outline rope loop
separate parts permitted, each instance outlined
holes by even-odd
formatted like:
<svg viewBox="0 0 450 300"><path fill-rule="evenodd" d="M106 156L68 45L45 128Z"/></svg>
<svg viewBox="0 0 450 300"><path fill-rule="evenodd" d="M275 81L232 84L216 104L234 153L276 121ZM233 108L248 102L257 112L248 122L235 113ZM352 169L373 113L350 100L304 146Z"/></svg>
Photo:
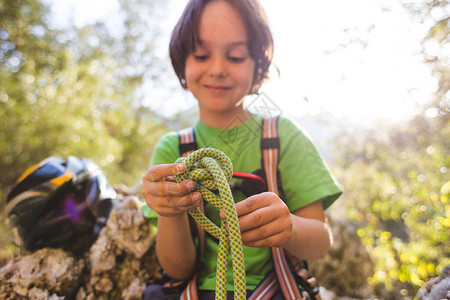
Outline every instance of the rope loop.
<svg viewBox="0 0 450 300"><path fill-rule="evenodd" d="M181 179L180 181L188 179L188 178L200 184L204 182L214 181L214 177L207 168L208 162L208 158L212 158L216 160L220 164L228 182L232 177L232 164L230 159L222 151L212 148L203 148L194 152L187 157L181 157L176 160L176 163L183 163L186 167L186 171L176 177ZM211 189L217 189L216 184L215 187ZM207 183L208 185L213 183Z"/></svg>
<svg viewBox="0 0 450 300"><path fill-rule="evenodd" d="M227 261L229 249L231 250L235 291L235 299L246 299L246 289L245 266L243 252L243 248L237 215L229 184L232 177L232 164L230 159L222 151L212 148L202 148L192 153L186 157L181 157L175 162L184 164L186 168L185 172L176 176L178 182L182 182L183 180L190 179L196 182L196 190L202 194L204 200L210 203L219 210L225 210L226 220L221 220L221 229L207 218L199 208L188 212L195 220L199 224L209 233L219 240L219 247L217 267L216 288L216 299L221 299L226 300L227 270L228 265ZM210 190L218 190L217 194Z"/></svg>

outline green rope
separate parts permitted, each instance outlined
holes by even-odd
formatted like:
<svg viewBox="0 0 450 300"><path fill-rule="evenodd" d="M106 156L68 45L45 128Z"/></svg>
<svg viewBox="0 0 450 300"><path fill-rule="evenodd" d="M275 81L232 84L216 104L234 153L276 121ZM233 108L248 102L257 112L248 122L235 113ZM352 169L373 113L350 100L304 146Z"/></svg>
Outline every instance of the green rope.
<svg viewBox="0 0 450 300"><path fill-rule="evenodd" d="M222 151L212 148L203 148L194 152L187 157L181 157L175 162L184 164L187 167L184 173L177 175L177 182L182 182L183 180L190 179L196 182L196 190L202 194L204 200L210 203L219 210L225 209L226 220L221 220L221 229L213 223L203 214L199 208L188 212L208 233L219 239L219 246L217 267L216 288L216 299L226 299L227 269L227 260L229 248L231 248L235 293L235 299L246 299L246 285L245 270L242 241L236 212L233 199L229 185L232 175L232 164L229 158ZM218 190L218 196L209 190Z"/></svg>

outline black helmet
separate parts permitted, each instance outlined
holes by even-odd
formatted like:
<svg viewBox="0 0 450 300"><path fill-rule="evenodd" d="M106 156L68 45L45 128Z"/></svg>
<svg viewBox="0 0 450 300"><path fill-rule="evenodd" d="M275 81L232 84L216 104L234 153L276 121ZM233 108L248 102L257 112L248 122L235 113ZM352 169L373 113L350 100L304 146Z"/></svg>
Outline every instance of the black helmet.
<svg viewBox="0 0 450 300"><path fill-rule="evenodd" d="M9 218L10 225L20 238L21 246L28 250L33 251L45 247L61 247L76 254L80 254L87 250L95 240L101 228L105 224L112 208L112 201L116 196L116 192L107 182L99 167L93 162L87 159L81 159L71 156L66 160L54 157L50 157L27 169L19 179L14 187L8 195L6 211Z"/></svg>

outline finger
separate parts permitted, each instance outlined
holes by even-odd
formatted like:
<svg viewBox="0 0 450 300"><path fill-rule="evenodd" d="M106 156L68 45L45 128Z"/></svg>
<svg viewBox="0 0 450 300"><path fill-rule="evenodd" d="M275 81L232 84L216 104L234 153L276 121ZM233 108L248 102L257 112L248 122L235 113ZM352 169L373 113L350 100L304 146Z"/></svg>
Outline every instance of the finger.
<svg viewBox="0 0 450 300"><path fill-rule="evenodd" d="M154 166L149 169L148 170L144 176L143 179L145 181L155 182L159 181L164 178L170 176L177 175L184 172L186 167L182 164L175 163L173 164L163 164Z"/></svg>
<svg viewBox="0 0 450 300"><path fill-rule="evenodd" d="M148 182L144 181L143 188L143 192L144 197L159 196L180 196L188 193L195 189L195 183L191 180L186 180L180 183L167 181L153 182Z"/></svg>
<svg viewBox="0 0 450 300"><path fill-rule="evenodd" d="M252 240L252 239L248 240L243 238L242 241L245 246L254 247L278 247L283 245L288 239L287 235L283 232L281 232L267 237L263 239Z"/></svg>
<svg viewBox="0 0 450 300"><path fill-rule="evenodd" d="M272 193L262 193L260 194L254 195L248 198L237 203L236 204L236 211L238 215L238 216L242 216L252 212L258 209L269 205L271 200L270 198Z"/></svg>
<svg viewBox="0 0 450 300"><path fill-rule="evenodd" d="M194 209L200 205L202 197L200 193L195 192L189 194L182 197L169 197L165 196L161 197L154 197L151 201L147 201L148 206L152 208L154 211L160 215L167 216L171 216L185 212Z"/></svg>
<svg viewBox="0 0 450 300"><path fill-rule="evenodd" d="M284 231L285 229L284 227L271 223L265 225L257 227L254 227L249 230L245 231L241 231L241 235L243 239L244 240L250 242L261 240Z"/></svg>
<svg viewBox="0 0 450 300"><path fill-rule="evenodd" d="M194 192L188 194L181 197L169 197L167 198L169 203L174 207L184 210L188 209L193 206L197 206L201 204L202 195L198 192Z"/></svg>
<svg viewBox="0 0 450 300"><path fill-rule="evenodd" d="M265 225L274 221L279 217L279 215L276 210L270 207L263 207L252 212L239 217L239 223L241 231L242 232L256 228Z"/></svg>
<svg viewBox="0 0 450 300"><path fill-rule="evenodd" d="M174 176L168 176L164 178L165 181L176 182L176 177Z"/></svg>
<svg viewBox="0 0 450 300"><path fill-rule="evenodd" d="M185 208L169 207L161 207L154 211L158 214L158 215L166 217L171 217L179 215L187 212L190 210L197 209L195 208L199 207L194 205L189 208L183 209Z"/></svg>

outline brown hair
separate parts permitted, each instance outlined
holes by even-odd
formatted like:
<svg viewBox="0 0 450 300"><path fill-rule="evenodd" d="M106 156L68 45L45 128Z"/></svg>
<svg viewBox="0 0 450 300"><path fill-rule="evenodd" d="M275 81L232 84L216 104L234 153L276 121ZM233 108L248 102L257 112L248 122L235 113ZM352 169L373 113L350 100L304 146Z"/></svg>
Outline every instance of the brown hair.
<svg viewBox="0 0 450 300"><path fill-rule="evenodd" d="M250 93L257 93L257 92L264 80L268 78L269 67L272 61L274 48L272 35L268 24L268 20L263 8L257 0L224 0L229 2L241 15L247 30L249 52L255 63L254 77ZM185 65L188 55L194 51L196 43L198 43L198 26L202 11L208 2L218 0L191 0L187 5L181 17L173 30L169 49L172 65L179 80L184 89L187 89L185 77Z"/></svg>

